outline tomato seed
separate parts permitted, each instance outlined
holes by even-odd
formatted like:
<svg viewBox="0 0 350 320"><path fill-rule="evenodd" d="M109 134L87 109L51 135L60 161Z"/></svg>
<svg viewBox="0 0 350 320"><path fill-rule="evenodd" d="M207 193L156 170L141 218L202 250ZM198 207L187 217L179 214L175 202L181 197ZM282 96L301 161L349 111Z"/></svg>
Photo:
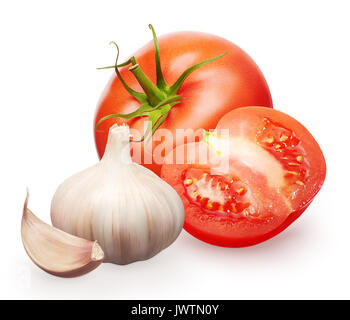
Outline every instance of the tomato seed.
<svg viewBox="0 0 350 320"><path fill-rule="evenodd" d="M288 136L284 135L282 135L280 139L281 142L283 142L287 140L288 140Z"/></svg>
<svg viewBox="0 0 350 320"><path fill-rule="evenodd" d="M192 184L193 183L193 179L185 179L184 184L184 185L188 186Z"/></svg>
<svg viewBox="0 0 350 320"><path fill-rule="evenodd" d="M239 188L237 191L237 194L241 195L245 193L246 191L246 189L242 187L243 188Z"/></svg>

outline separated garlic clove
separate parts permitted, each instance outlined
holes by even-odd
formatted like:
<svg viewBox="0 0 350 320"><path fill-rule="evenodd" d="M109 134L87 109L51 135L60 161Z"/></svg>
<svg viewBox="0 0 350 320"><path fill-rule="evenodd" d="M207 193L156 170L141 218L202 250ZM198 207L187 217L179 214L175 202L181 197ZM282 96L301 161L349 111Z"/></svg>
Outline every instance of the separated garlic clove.
<svg viewBox="0 0 350 320"><path fill-rule="evenodd" d="M22 242L27 253L33 262L43 270L51 274L62 277L74 277L83 275L93 270L103 262L104 254L102 250L96 241L90 241L73 236L55 228L45 223L38 218L27 208L29 194L27 191L27 196L24 205L21 228Z"/></svg>
<svg viewBox="0 0 350 320"><path fill-rule="evenodd" d="M86 239L97 239L105 253L105 261L120 264L127 264L135 261L148 259L173 243L180 233L184 222L184 208L180 198L174 189L150 170L133 162L130 156L129 137L129 127L115 125L110 128L105 152L103 157L99 163L69 178L59 186L52 200L51 209L51 219L54 226L64 231Z"/></svg>

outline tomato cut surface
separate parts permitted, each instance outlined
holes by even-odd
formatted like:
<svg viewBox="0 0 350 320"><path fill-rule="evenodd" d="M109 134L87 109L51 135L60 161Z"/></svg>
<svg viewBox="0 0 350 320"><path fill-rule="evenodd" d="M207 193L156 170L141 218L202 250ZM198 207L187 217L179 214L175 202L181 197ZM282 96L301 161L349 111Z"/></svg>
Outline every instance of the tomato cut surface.
<svg viewBox="0 0 350 320"><path fill-rule="evenodd" d="M162 170L162 178L174 187L183 200L186 213L184 229L201 240L217 245L235 247L252 245L263 241L279 233L291 223L305 210L321 187L325 178L326 168L324 157L317 143L307 129L294 119L283 113L272 109L259 107L246 107L231 111L220 120L215 131L207 135L203 141L196 143L189 143L175 148L166 158ZM180 164L179 159L184 160Z"/></svg>

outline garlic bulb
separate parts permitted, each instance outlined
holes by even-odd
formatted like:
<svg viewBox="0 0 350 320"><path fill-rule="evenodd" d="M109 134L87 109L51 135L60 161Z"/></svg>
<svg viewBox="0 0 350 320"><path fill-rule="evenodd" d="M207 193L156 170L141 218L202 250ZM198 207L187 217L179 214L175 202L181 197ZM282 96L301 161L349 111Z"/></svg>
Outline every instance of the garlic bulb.
<svg viewBox="0 0 350 320"><path fill-rule="evenodd" d="M105 254L105 262L111 262L119 264L127 264L135 261L148 259L170 245L178 236L182 229L184 221L184 209L181 199L173 188L148 169L133 162L130 157L129 138L129 127L115 125L110 128L105 152L103 157L99 163L65 180L58 188L52 200L51 209L51 218L53 226L76 236L91 240L97 240Z"/></svg>

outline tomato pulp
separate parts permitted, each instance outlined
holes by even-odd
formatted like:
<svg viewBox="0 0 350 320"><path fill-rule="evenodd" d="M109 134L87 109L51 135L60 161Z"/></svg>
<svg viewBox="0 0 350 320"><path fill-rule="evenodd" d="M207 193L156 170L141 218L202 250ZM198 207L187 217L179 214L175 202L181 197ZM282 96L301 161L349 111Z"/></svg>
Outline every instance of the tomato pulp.
<svg viewBox="0 0 350 320"><path fill-rule="evenodd" d="M176 189L183 201L186 214L184 228L191 234L201 240L216 245L230 247L239 247L253 245L268 239L279 233L292 223L309 205L323 184L326 172L326 163L320 147L306 128L293 118L277 110L259 107L245 107L231 111L221 118L214 132L206 134L203 141L178 146L168 154L162 167L161 177Z"/></svg>
<svg viewBox="0 0 350 320"><path fill-rule="evenodd" d="M189 75L179 89L177 95L181 96L181 101L172 108L160 128L165 129L174 137L176 129L190 129L195 131L201 128L207 130L214 128L221 117L228 112L236 108L249 105L272 107L271 95L263 74L253 60L241 49L229 41L213 35L196 32L177 32L159 38L159 47L162 71L166 83L170 85L175 83L185 69L204 60L226 53L226 55L203 66ZM101 118L111 114L127 114L137 110L141 103L131 96L117 76L113 76L106 88L99 102L95 117L95 126ZM164 147L161 157L155 159L153 150L160 143L163 133L157 130L153 136L151 143L132 142L133 160L147 167L159 175L164 155L175 146L183 143L183 139L163 141ZM132 131L136 129L139 133L135 139L141 138L145 131L145 123L149 118L144 116L130 119L126 119L115 117L102 122L99 126L101 132L95 131L95 139L97 151L100 159L104 152L109 128L115 121L119 124L127 123ZM135 53L136 62L152 82L157 83L156 65L154 57L155 51L153 44L149 43ZM122 67L120 71L121 76L132 89L139 91L143 89L128 67ZM152 146L151 160L145 161L144 153ZM192 137L187 137L187 142L194 141Z"/></svg>

